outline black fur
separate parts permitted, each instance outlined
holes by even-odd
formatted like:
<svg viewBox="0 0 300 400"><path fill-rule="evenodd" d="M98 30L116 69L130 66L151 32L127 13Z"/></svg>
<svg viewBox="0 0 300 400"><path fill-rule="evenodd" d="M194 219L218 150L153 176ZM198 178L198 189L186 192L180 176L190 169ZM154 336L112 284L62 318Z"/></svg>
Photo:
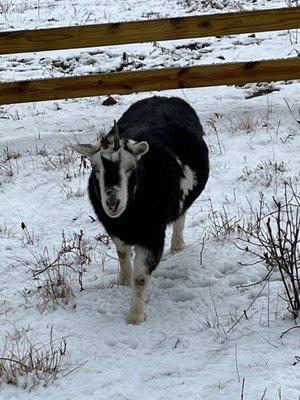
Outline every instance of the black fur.
<svg viewBox="0 0 300 400"><path fill-rule="evenodd" d="M120 180L119 169L120 163L118 162L113 162L109 160L108 160L104 157L102 157L102 160L104 168L104 179L106 187L108 188L115 185L118 185Z"/></svg>
<svg viewBox="0 0 300 400"><path fill-rule="evenodd" d="M208 150L203 138L203 129L193 108L186 102L178 98L155 97L135 102L123 115L118 122L119 133L121 139L133 139L138 142L145 141L149 144L149 151L139 160L137 169L132 175L130 182L132 189L136 184L136 189L133 196L133 189L129 190L130 194L126 210L117 218L110 218L104 211L101 204L99 186L94 172L92 172L89 183L89 193L92 204L98 217L110 235L117 237L127 244L147 247L149 251L148 262L149 274L153 271L159 262L163 251L166 226L180 217L190 206L203 190L207 181L209 172ZM178 157L183 165L188 165L196 174L198 183L185 199L182 210L180 210L180 202L182 195L180 187L180 180L183 176L183 171L177 160Z"/></svg>

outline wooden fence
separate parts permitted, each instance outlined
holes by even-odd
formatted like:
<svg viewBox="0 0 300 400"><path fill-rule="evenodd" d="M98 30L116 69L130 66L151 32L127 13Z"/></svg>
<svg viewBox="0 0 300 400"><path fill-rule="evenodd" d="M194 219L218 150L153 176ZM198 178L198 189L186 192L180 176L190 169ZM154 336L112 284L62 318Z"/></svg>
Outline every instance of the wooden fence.
<svg viewBox="0 0 300 400"><path fill-rule="evenodd" d="M293 7L271 10L255 11L152 20L45 29L22 31L0 32L0 54L6 54L55 50L136 43L206 37L300 28L300 7ZM284 59L267 60L239 63L226 63L180 68L167 68L127 72L121 72L69 77L9 82L0 84L0 104L7 104L36 101L115 94L126 94L134 92L149 91L206 86L225 85L241 85L252 82L300 79L300 57Z"/></svg>

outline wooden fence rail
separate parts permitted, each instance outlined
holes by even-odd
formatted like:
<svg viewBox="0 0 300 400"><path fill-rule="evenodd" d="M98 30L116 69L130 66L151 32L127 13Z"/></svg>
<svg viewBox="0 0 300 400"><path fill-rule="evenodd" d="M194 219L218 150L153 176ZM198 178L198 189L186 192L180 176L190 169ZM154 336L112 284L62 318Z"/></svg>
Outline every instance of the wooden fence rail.
<svg viewBox="0 0 300 400"><path fill-rule="evenodd" d="M7 104L36 101L95 96L113 94L128 94L132 93L172 89L200 87L222 85L241 85L251 82L265 82L300 78L300 59L296 58L241 63L230 63L207 65L184 68L167 68L151 70L98 74L84 76L56 78L4 83L0 85L0 104Z"/></svg>
<svg viewBox="0 0 300 400"><path fill-rule="evenodd" d="M266 82L284 80L300 79L300 57L293 58L234 63L227 63L180 68L166 68L151 70L97 74L81 76L0 83L0 105L17 103L114 94L127 94L135 92L222 85L243 85L250 82ZM277 30L300 28L300 6L282 9L257 11L144 21L128 22L122 23L46 29L27 31L0 32L0 54L64 49L163 40L171 40Z"/></svg>
<svg viewBox="0 0 300 400"><path fill-rule="evenodd" d="M18 31L0 32L0 54L6 54L55 50L113 45L194 38L258 32L291 29L300 27L300 7L254 11L209 15L152 20L80 26Z"/></svg>

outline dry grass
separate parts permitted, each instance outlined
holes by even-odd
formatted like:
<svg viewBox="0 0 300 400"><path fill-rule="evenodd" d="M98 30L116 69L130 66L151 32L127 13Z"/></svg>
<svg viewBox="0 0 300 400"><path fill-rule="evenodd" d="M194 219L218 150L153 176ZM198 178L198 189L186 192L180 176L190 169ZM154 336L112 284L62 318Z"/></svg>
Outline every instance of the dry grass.
<svg viewBox="0 0 300 400"><path fill-rule="evenodd" d="M13 1L11 0L1 0L0 3L0 15L2 15L7 21L8 17L8 13L9 14L11 10L13 5Z"/></svg>
<svg viewBox="0 0 300 400"><path fill-rule="evenodd" d="M8 163L8 165L2 164L0 161L0 186L6 183L10 182L10 180L14 175L13 167L11 162Z"/></svg>
<svg viewBox="0 0 300 400"><path fill-rule="evenodd" d="M228 121L229 121L229 125L224 125L226 129L227 129L230 134L240 132L249 134L251 133L255 133L260 126L261 126L262 122L258 120L258 118L253 116L253 114L249 112L244 112L244 113L238 116L233 118L227 117Z"/></svg>
<svg viewBox="0 0 300 400"><path fill-rule="evenodd" d="M14 175L16 169L18 172L18 160L21 156L20 152L19 151L15 151L10 148L9 148L7 144L2 151L0 155L0 186L4 183L8 183L10 180Z"/></svg>
<svg viewBox="0 0 300 400"><path fill-rule="evenodd" d="M43 169L47 171L52 170L62 169L65 167L75 163L76 162L78 157L77 156L72 148L68 146L63 146L60 152L56 155L49 155L48 151L44 148L41 148L45 150L41 153L38 154L42 156L43 156L42 161Z"/></svg>
<svg viewBox="0 0 300 400"><path fill-rule="evenodd" d="M87 189L83 189L79 187L76 188L78 189L75 189L71 186L66 184L62 184L60 185L59 185L61 189L60 192L64 194L67 199L82 197L86 195L87 193Z"/></svg>
<svg viewBox="0 0 300 400"><path fill-rule="evenodd" d="M90 167L89 162L82 156L78 164L78 157L74 150L69 146L65 144L57 155L50 154L46 151L42 154L40 160L42 167L43 171L62 171L63 175L63 180L70 182L74 179L85 176L86 172ZM74 188L69 184L65 182L57 183L60 188L61 193L63 193L67 199L79 197L83 197L87 193L86 188L82 189L80 187Z"/></svg>
<svg viewBox="0 0 300 400"><path fill-rule="evenodd" d="M267 188L273 185L276 193L280 182L284 182L285 172L286 174L287 169L284 161L273 161L269 160L259 164L253 169L247 167L243 169L243 174L237 178L240 181L246 182L248 181L254 184L259 184Z"/></svg>
<svg viewBox="0 0 300 400"><path fill-rule="evenodd" d="M35 305L41 313L47 310L55 310L60 307L67 308L75 308L76 306L75 301L74 303L75 296L72 285L72 279L69 272L66 268L54 267L35 277L33 289L24 289L21 294L25 300L27 306Z"/></svg>
<svg viewBox="0 0 300 400"><path fill-rule="evenodd" d="M43 144L40 148L37 142L34 149L34 153L37 157L38 156L46 157L48 155L48 151L44 145ZM29 153L31 153L30 151Z"/></svg>
<svg viewBox="0 0 300 400"><path fill-rule="evenodd" d="M0 358L0 386L7 384L31 391L35 387L39 385L46 387L58 377L60 373L68 369L62 365L63 358L66 354L67 344L64 338L57 340L53 340L53 328L51 328L49 335L49 340L45 345L40 342L32 342L28 336L28 330L17 330L12 333L7 333L3 339L3 347L2 354Z"/></svg>
<svg viewBox="0 0 300 400"><path fill-rule="evenodd" d="M26 224L23 222L21 222L21 227L23 235L22 240L23 244L26 245L33 245L37 243L38 243L38 239L35 235L33 230L30 231Z"/></svg>
<svg viewBox="0 0 300 400"><path fill-rule="evenodd" d="M14 160L20 158L21 156L21 155L20 151L15 151L8 147L8 145L6 145L2 152L2 162L6 163L10 161L10 160Z"/></svg>
<svg viewBox="0 0 300 400"><path fill-rule="evenodd" d="M210 236L214 238L214 240L223 242L229 238L232 234L241 233L240 227L242 223L242 216L238 214L234 215L231 215L228 209L226 209L224 205L221 210L215 210L210 199L210 211L208 217L210 224L207 231L208 233L208 237Z"/></svg>
<svg viewBox="0 0 300 400"><path fill-rule="evenodd" d="M0 224L0 235L4 236L5 237L10 238L14 237L14 226L13 226L9 228L7 225L6 221L5 221Z"/></svg>

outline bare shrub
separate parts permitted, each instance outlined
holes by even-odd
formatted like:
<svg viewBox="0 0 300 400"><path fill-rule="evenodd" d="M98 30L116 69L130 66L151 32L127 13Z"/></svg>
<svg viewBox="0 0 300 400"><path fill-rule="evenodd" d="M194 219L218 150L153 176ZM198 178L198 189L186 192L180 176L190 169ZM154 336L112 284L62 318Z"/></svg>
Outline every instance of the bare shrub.
<svg viewBox="0 0 300 400"><path fill-rule="evenodd" d="M66 354L67 344L65 339L63 338L58 341L53 339L53 328L50 329L49 342L45 344L31 342L27 335L28 331L24 330L16 330L15 332L6 334L3 340L3 347L2 354L0 358L0 386L7 384L16 386L23 389L31 390L38 385L42 385L45 387L56 379L61 372L68 368L62 366L62 359Z"/></svg>
<svg viewBox="0 0 300 400"><path fill-rule="evenodd" d="M27 288L23 290L22 294L28 304L36 300L36 305L39 310L43 311L46 309L55 309L59 306L70 306L74 308L75 293L72 285L74 281L78 281L79 291L83 291L83 275L86 265L90 264L92 260L91 248L86 245L83 238L83 230L78 233L74 232L72 237L68 239L63 231L62 236L62 242L61 247L52 258L50 255L47 247L45 247L42 254L37 253L28 247L31 259L17 258L14 259L20 264L29 267L33 275L33 288Z"/></svg>
<svg viewBox="0 0 300 400"><path fill-rule="evenodd" d="M250 232L244 231L249 236L245 239L239 238L246 245L241 249L256 256L257 262L264 262L268 271L268 275L275 270L279 271L283 283L286 296L285 300L288 302L288 309L296 319L300 309L300 199L291 183L285 183L284 198L283 202L273 198L274 206L274 210L268 212L264 215L260 214L260 230Z"/></svg>
<svg viewBox="0 0 300 400"><path fill-rule="evenodd" d="M58 253L54 260L50 261L48 256L46 259L42 259L42 263L41 268L35 269L34 274L36 276L52 267L66 267L76 273L81 290L83 290L82 277L85 266L91 263L92 259L91 250L85 243L83 238L84 234L82 230L78 233L74 232L71 238L67 239L63 230L62 235L62 241L61 248Z"/></svg>
<svg viewBox="0 0 300 400"><path fill-rule="evenodd" d="M243 217L242 225L241 223L240 228L240 233L239 231L240 236L246 233L246 236L252 235L256 235L260 232L261 228L262 221L265 216L265 210L268 209L269 210L264 194L260 191L259 198L259 204L258 208L254 208L250 200L247 197L248 206L249 204L249 209L247 213L247 216Z"/></svg>

